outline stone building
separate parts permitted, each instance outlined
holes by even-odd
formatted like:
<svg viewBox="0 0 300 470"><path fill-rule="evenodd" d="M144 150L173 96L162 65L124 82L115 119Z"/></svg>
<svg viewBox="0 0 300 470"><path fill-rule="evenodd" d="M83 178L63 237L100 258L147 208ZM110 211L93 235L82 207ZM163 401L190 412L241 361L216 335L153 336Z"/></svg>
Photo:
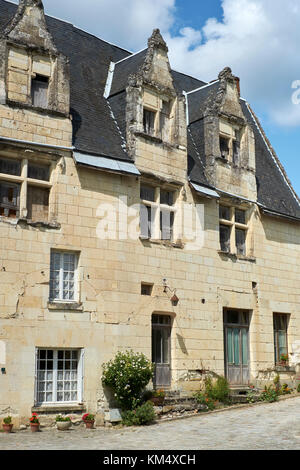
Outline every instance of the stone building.
<svg viewBox="0 0 300 470"><path fill-rule="evenodd" d="M281 355L290 353L300 337L300 295L298 291L300 275L300 207L298 197L251 107L240 95L240 83L229 68L224 69L215 81L208 83L170 69L167 46L158 30L154 30L144 51L133 54L60 20L45 16L41 0L20 0L19 6L0 0L0 368L0 417L10 412L19 423L26 421L33 410L43 413L96 411L100 423L107 402L101 383L101 366L119 350L131 349L145 353L156 365L154 385L187 394L197 390L206 371L225 376L233 386L264 385L279 372L283 380L296 385L295 367L283 362Z"/></svg>

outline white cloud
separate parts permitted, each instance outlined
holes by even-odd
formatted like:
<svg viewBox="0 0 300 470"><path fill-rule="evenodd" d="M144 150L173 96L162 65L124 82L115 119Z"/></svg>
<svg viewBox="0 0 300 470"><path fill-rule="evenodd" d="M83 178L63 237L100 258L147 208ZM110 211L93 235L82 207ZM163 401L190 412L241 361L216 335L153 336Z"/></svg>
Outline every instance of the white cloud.
<svg viewBox="0 0 300 470"><path fill-rule="evenodd" d="M65 19L79 27L106 40L117 44L125 48L132 50L142 49L145 45L148 38L154 28L159 28L165 32L171 27L174 21L175 0L85 0L84 2L71 0L43 0L45 11L50 15Z"/></svg>
<svg viewBox="0 0 300 470"><path fill-rule="evenodd" d="M280 125L293 127L300 125L300 106L292 103L292 94L296 91L292 89L292 83L300 77L299 57L300 31L300 8L298 0L285 0L284 6L282 0L222 0L224 15L223 20L209 19L201 32L203 41L195 47L190 41L184 30L176 37L167 37L170 50L170 59L173 67L208 81L214 79L225 66L230 66L235 74L241 77L242 94L248 101L256 103L256 108L268 114L270 119Z"/></svg>
<svg viewBox="0 0 300 470"><path fill-rule="evenodd" d="M215 79L220 71L226 66L230 66L235 74L240 76L242 95L251 102L259 113L263 110L270 120L280 125L292 127L300 125L300 105L293 104L292 96L295 91L291 88L294 81L300 79L299 55L300 33L300 9L299 0L247 0L221 0L223 9L223 17L221 22L214 18L208 19L204 27L198 30L188 27L182 28L176 36L170 32L176 23L176 0L87 0L83 2L71 0L44 0L45 11L49 14L67 20L79 27L104 39L134 51L144 48L153 28L159 27L168 44L171 64L175 69L208 81Z"/></svg>

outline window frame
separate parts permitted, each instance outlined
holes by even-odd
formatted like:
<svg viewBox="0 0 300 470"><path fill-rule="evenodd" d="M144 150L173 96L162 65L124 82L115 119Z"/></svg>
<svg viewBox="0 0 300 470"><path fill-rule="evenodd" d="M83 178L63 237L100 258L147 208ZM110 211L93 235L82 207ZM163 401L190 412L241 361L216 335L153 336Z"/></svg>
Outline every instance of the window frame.
<svg viewBox="0 0 300 470"><path fill-rule="evenodd" d="M274 359L275 365L280 365L281 362L280 359L281 354L288 354L289 349L288 346L288 331L290 315L289 314L273 312L273 323L274 345ZM281 352L280 349L279 333L283 333L282 332L284 333L285 341L286 346L284 347L286 352ZM279 319L284 319L285 324L285 328L283 330L278 328L276 328L276 318Z"/></svg>
<svg viewBox="0 0 300 470"><path fill-rule="evenodd" d="M140 189L142 186L149 187L153 187L154 189L155 200L151 201L144 199L140 200L141 207L140 212L140 238L145 239L167 241L174 242L176 236L175 229L177 208L176 205L178 197L177 191L175 188L167 187L169 188L153 185L142 181L140 185ZM170 215L170 222L172 219L172 223L170 225L170 238L163 238L163 233L161 221L162 216L161 215L163 212L173 214L173 216ZM142 219L141 212L143 210L143 206L147 208L148 214L148 225L150 221L149 216L149 212L151 215L151 226L149 231L149 224L148 226L148 233L143 233L142 229L141 220ZM173 193L173 204L164 204L160 202L161 196L161 191ZM140 194L141 196L141 189Z"/></svg>
<svg viewBox="0 0 300 470"><path fill-rule="evenodd" d="M81 403L83 399L83 388L84 382L83 378L84 366L84 348L60 348L40 347L36 347L35 352L35 389L34 398L35 406L40 406L44 407L56 405L59 406L66 406L75 405ZM63 351L77 352L77 385L76 390L77 396L77 400L63 401L57 401L58 383L58 352ZM39 351L52 351L53 355L53 367L52 369L53 373L52 380L39 380L38 374L43 370L38 368L39 362ZM52 390L45 390L45 395L47 391L52 393L56 400L48 401L39 401L39 393L44 393L39 390L39 382L52 382ZM68 380L62 379L62 383ZM60 369L64 371L68 369ZM47 372L47 368L44 371ZM69 369L71 371L75 369ZM70 377L69 381L71 381Z"/></svg>
<svg viewBox="0 0 300 470"><path fill-rule="evenodd" d="M236 254L237 256L244 257L248 256L248 244L249 224L250 220L249 213L249 208L245 207L235 206L230 205L224 202L220 202L219 207L219 234L220 252L225 253ZM229 230L229 250L227 251L222 250L221 241L221 227L227 226ZM239 250L237 242L237 234L239 230L245 233L244 249L242 253ZM245 223L236 222L236 211L241 211L245 212ZM225 219L220 217L221 213L221 208L229 209L229 218Z"/></svg>
<svg viewBox="0 0 300 470"><path fill-rule="evenodd" d="M242 127L237 127L226 122L226 129L220 128L219 133L219 144L220 150L221 160L232 163L234 166L238 166L240 162L241 152L242 131ZM221 143L221 139L227 140L228 144L228 152L227 157L222 156ZM222 122L223 126L225 124Z"/></svg>
<svg viewBox="0 0 300 470"><path fill-rule="evenodd" d="M19 191L18 212L19 213L18 218L26 218L35 222L42 222L47 223L51 212L50 205L50 200L51 190L53 186L53 172L55 167L55 163L49 160L41 162L40 160L36 158L29 160L25 158L9 157L4 154L0 154L0 160L7 160L16 161L20 162L21 168L20 175L15 175L7 173L0 173L0 182L11 184L19 185L20 189ZM28 216L28 204L27 195L29 186L33 187L35 186L43 189L47 189L49 192L48 216L45 220L29 219ZM28 177L28 169L31 164L37 167L49 167L49 177L47 181ZM9 216L0 216L1 217L10 218Z"/></svg>
<svg viewBox="0 0 300 470"><path fill-rule="evenodd" d="M80 253L75 251L61 250L55 249L51 249L50 256L50 264L49 287L49 303L70 304L79 303L80 301L79 271L79 263ZM74 255L74 268L73 289L74 299L64 299L63 296L64 289L63 286L64 280L64 276L65 272L63 268L64 262L64 255ZM52 256L56 254L60 254L59 279L59 297L57 298L52 296L51 294L54 290L51 283L56 281L52 278L52 274L55 270L52 267ZM67 281L70 282L70 280Z"/></svg>

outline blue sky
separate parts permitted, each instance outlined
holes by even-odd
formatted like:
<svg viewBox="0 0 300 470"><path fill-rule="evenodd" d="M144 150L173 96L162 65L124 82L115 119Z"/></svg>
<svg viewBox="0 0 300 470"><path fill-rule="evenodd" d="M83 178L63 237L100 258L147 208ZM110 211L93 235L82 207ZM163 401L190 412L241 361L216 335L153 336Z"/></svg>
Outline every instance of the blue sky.
<svg viewBox="0 0 300 470"><path fill-rule="evenodd" d="M82 2L78 0L44 0L45 11L49 14L71 22L77 26L108 41L133 51L144 48L153 28L159 27L168 44L170 61L173 68L206 81L213 80L225 66L230 66L235 74L241 78L241 94L251 105L260 120L296 191L300 196L300 104L292 104L292 83L300 78L300 0L239 0L86 0Z"/></svg>

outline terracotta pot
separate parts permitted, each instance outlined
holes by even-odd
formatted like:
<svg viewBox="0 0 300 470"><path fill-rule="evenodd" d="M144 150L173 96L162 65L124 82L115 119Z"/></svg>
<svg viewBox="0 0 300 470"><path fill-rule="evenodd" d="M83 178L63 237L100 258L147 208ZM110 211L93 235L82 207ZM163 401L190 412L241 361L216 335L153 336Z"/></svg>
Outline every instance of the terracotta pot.
<svg viewBox="0 0 300 470"><path fill-rule="evenodd" d="M87 429L93 429L94 423L94 421L84 421L85 424Z"/></svg>
<svg viewBox="0 0 300 470"><path fill-rule="evenodd" d="M4 422L3 427L3 429L5 433L10 433L12 432L13 424L5 424Z"/></svg>
<svg viewBox="0 0 300 470"><path fill-rule="evenodd" d="M30 423L31 431L34 432L38 432L40 427L40 423Z"/></svg>
<svg viewBox="0 0 300 470"><path fill-rule="evenodd" d="M56 422L57 428L58 430L63 431L67 430L71 427L72 423L71 421L58 421Z"/></svg>

